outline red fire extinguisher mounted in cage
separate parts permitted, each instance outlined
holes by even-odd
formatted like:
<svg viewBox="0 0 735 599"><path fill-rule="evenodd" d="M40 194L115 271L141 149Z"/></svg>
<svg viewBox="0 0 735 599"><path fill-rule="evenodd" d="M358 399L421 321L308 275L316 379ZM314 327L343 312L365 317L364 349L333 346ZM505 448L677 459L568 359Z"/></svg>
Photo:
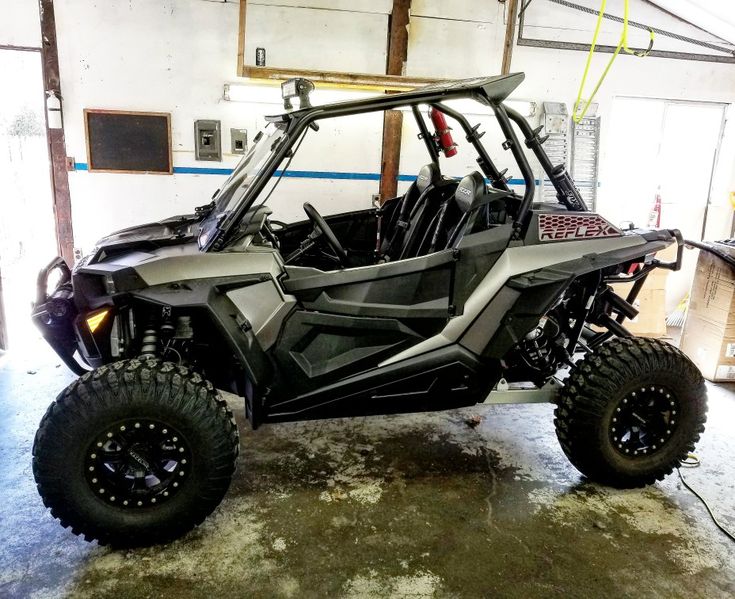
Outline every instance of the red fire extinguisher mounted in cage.
<svg viewBox="0 0 735 599"><path fill-rule="evenodd" d="M457 154L457 146L453 141L451 130L446 121L445 115L434 107L432 107L429 114L435 129L435 138L441 150L446 157L451 157Z"/></svg>

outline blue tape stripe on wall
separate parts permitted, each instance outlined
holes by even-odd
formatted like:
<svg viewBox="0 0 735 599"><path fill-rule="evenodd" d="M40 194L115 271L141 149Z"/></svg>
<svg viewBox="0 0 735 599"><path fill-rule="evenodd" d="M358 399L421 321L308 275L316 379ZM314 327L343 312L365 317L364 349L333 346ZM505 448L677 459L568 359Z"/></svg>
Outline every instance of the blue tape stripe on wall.
<svg viewBox="0 0 735 599"><path fill-rule="evenodd" d="M380 173L341 172L321 171L310 171L290 170L283 173L282 177L293 178L345 180L357 180L380 181ZM230 175L234 169L224 168L174 166L174 174L220 175ZM416 180L416 176L412 175L404 175L398 174L398 180L404 182L412 182ZM88 167L87 163L76 162L74 170L87 171ZM507 182L512 185L524 185L523 179L511 179ZM274 176L281 176L281 171L276 171ZM539 180L536 180L534 184L539 185Z"/></svg>

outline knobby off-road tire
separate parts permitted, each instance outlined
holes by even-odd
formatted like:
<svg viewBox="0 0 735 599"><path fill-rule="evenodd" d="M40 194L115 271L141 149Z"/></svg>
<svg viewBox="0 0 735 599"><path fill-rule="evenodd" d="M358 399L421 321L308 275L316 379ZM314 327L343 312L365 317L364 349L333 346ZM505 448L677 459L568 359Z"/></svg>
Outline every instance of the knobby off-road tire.
<svg viewBox="0 0 735 599"><path fill-rule="evenodd" d="M591 480L622 488L640 487L654 482L671 473L691 452L703 431L706 418L706 390L703 378L696 366L679 349L658 340L645 338L613 339L591 353L573 367L558 400L555 412L555 427L562 449L575 467Z"/></svg>
<svg viewBox="0 0 735 599"><path fill-rule="evenodd" d="M88 540L120 547L144 546L173 540L203 521L220 502L229 487L239 449L238 433L231 412L210 383L186 368L157 360L141 359L121 361L102 367L82 376L59 395L42 418L33 446L33 470L39 492L45 504L62 525Z"/></svg>

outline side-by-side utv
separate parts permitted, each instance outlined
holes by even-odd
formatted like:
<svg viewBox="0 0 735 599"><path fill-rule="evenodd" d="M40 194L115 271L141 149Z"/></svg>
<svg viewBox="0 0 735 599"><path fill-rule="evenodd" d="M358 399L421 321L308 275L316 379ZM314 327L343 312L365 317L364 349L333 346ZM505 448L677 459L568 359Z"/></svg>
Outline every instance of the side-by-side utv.
<svg viewBox="0 0 735 599"><path fill-rule="evenodd" d="M59 258L41 272L33 318L52 347L79 378L58 396L42 419L33 448L33 470L42 499L64 526L88 539L125 547L168 541L197 525L217 506L228 489L238 453L238 431L218 388L241 395L250 425L315 418L451 409L481 403L555 402L555 429L564 452L585 477L624 488L649 484L669 474L693 448L705 423L706 395L703 378L689 359L666 342L631 336L623 322L637 315L633 301L653 268L679 269L683 243L678 230L622 230L588 209L563 165L552 165L542 146L545 137L503 101L524 80L521 73L433 85L406 92L312 107L308 101L309 81L295 79L282 86L287 103L298 96L302 106L273 117L211 202L188 215L127 229L104 238L72 270ZM428 159L405 194L370 209L324 217L308 202L302 204L308 220L287 225L272 218L266 201L306 135L318 135L321 120L400 108L412 113ZM491 109L525 183L522 195L512 190L481 142L482 133L447 101L466 98ZM454 151L447 119L477 153L477 169L458 179L442 174L440 156ZM535 179L525 153L531 151L556 189L558 203L534 203ZM655 255L671 244L678 244L677 259L664 263ZM633 282L626 298L614 293L611 283ZM50 293L46 283L52 270L61 280Z"/></svg>

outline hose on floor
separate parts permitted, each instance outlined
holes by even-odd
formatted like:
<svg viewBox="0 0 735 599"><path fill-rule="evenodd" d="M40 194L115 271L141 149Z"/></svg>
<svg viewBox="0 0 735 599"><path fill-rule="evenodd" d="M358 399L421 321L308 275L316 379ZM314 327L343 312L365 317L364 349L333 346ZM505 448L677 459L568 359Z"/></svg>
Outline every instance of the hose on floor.
<svg viewBox="0 0 735 599"><path fill-rule="evenodd" d="M735 534L730 531L723 525L719 521L706 500L702 496L702 495L689 485L682 475L680 467L677 467L677 473L682 483L693 495L699 499L706 509L716 527L728 537L731 541L735 541ZM699 458L693 454L689 454L686 460L681 463L681 467L688 468L698 468L701 464Z"/></svg>

